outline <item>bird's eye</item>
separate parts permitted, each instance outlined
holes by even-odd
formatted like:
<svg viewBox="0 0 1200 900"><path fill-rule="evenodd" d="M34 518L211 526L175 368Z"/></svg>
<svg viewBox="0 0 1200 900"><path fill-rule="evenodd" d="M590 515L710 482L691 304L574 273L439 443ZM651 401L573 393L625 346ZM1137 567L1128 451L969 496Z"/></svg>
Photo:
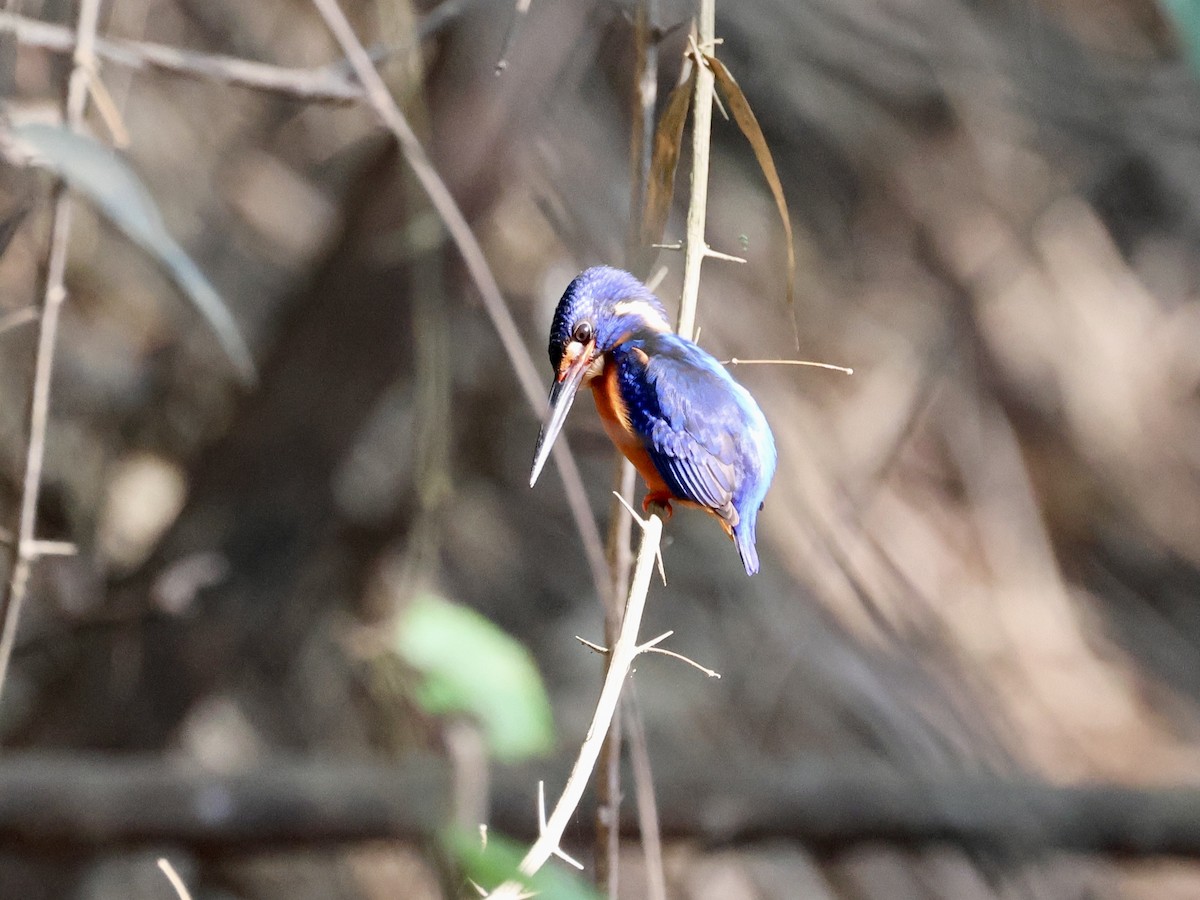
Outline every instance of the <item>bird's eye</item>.
<svg viewBox="0 0 1200 900"><path fill-rule="evenodd" d="M575 327L572 334L572 339L584 345L593 339L594 333L594 328L591 322L586 320L578 323Z"/></svg>

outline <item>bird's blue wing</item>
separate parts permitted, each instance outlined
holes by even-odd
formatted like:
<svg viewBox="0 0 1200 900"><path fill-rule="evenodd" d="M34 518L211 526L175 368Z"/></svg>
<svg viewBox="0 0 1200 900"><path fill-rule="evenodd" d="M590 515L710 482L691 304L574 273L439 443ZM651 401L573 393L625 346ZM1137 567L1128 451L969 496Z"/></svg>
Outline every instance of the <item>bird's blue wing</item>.
<svg viewBox="0 0 1200 900"><path fill-rule="evenodd" d="M739 518L733 504L739 455L734 439L743 419L720 364L698 348L671 334L635 341L618 354L621 391L629 413L631 427L642 438L651 459L669 489L679 497L713 510L732 526Z"/></svg>

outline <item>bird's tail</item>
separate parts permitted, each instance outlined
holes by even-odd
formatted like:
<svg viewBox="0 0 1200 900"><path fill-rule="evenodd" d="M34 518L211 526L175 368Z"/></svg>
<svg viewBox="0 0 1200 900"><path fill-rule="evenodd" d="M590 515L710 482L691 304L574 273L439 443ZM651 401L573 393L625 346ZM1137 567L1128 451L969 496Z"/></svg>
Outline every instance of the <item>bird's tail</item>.
<svg viewBox="0 0 1200 900"><path fill-rule="evenodd" d="M733 530L733 538L740 557L744 565L747 575L752 576L759 571L759 560L755 544L755 517L749 516L744 518Z"/></svg>

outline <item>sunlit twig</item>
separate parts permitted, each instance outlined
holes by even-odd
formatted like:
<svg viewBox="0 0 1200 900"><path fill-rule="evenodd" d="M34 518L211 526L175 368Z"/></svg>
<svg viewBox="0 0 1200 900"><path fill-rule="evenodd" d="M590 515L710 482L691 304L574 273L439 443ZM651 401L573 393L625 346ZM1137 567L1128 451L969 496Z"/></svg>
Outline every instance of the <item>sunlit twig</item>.
<svg viewBox="0 0 1200 900"><path fill-rule="evenodd" d="M740 365L785 365L813 367L836 371L849 375L854 375L854 369L834 364L803 360L781 359L740 359L735 357L721 362L725 365L735 366Z"/></svg>

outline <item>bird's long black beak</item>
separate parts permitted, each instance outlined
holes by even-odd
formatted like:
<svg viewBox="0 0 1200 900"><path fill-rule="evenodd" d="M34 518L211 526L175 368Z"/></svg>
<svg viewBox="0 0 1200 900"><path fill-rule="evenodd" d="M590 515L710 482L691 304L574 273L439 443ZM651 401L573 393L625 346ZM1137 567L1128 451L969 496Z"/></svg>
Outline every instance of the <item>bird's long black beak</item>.
<svg viewBox="0 0 1200 900"><path fill-rule="evenodd" d="M530 487L534 486L549 455L554 442L562 428L586 372L592 362L591 344L558 377L550 389L547 417L541 429L536 443L530 481Z"/></svg>

